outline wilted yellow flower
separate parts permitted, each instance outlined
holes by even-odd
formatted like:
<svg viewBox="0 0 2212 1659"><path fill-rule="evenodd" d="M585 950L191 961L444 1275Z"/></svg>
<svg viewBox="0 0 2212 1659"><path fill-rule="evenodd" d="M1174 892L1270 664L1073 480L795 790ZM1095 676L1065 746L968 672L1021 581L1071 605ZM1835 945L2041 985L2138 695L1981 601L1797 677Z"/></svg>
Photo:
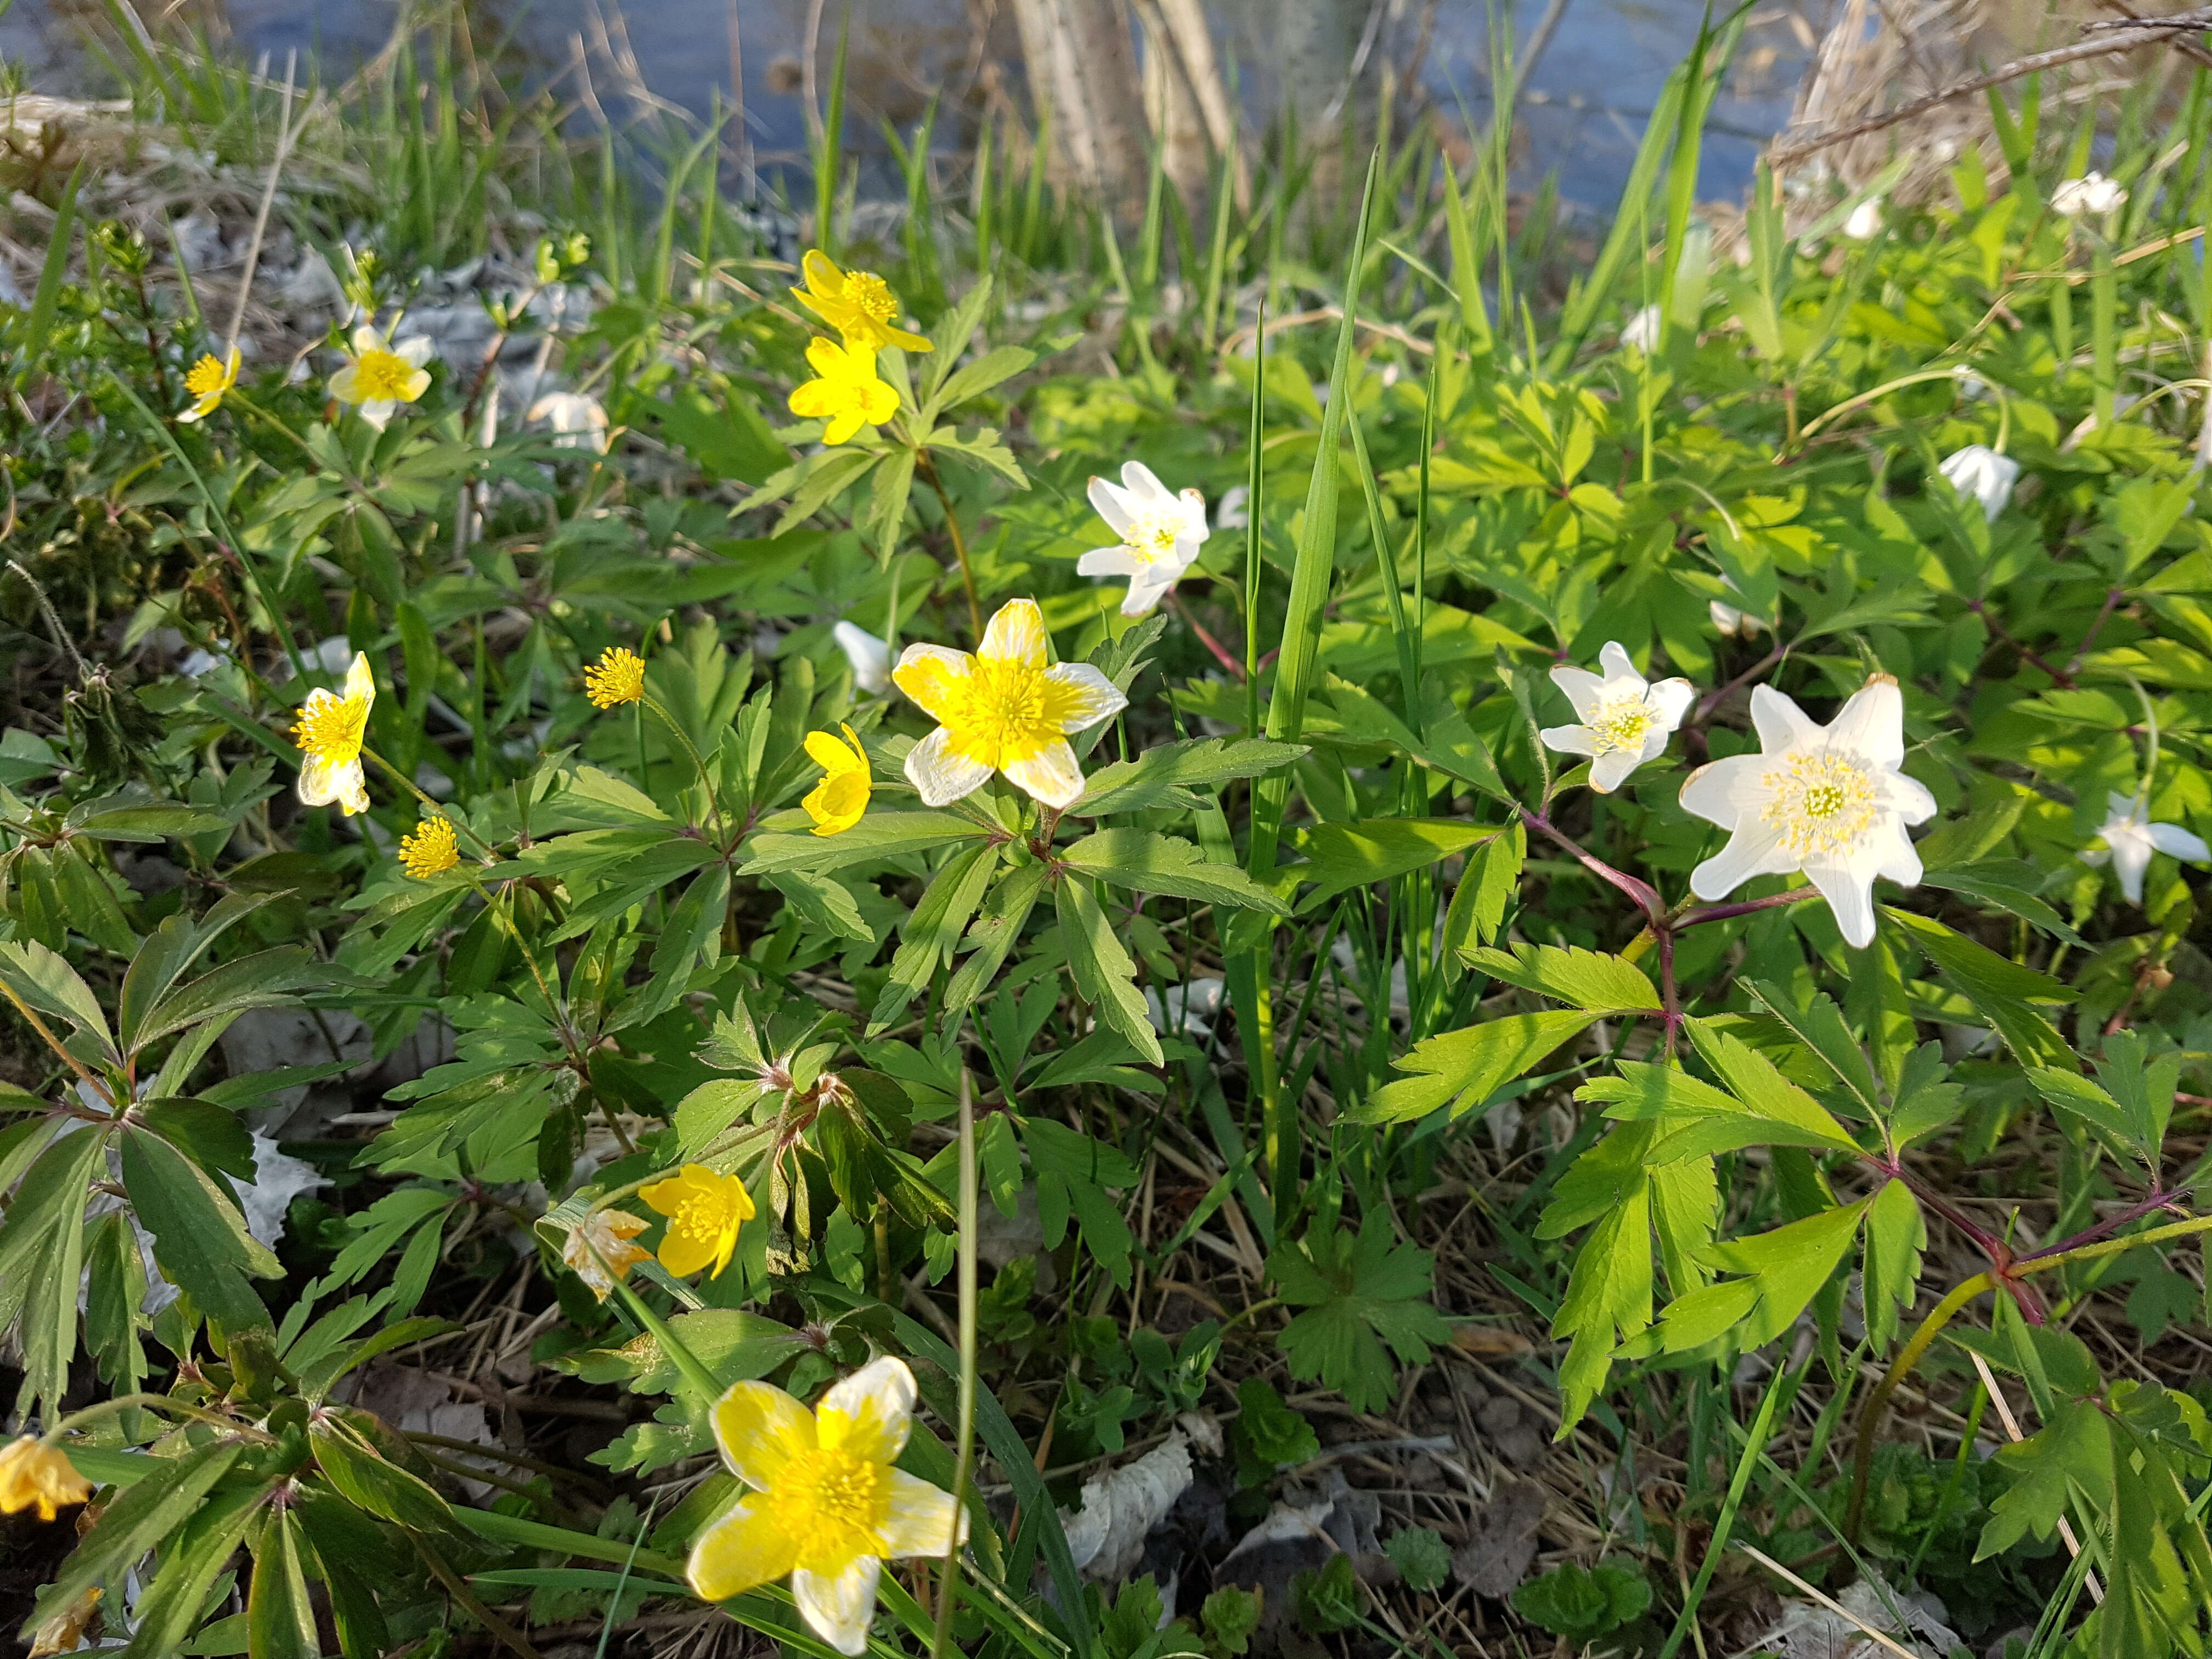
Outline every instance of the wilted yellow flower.
<svg viewBox="0 0 2212 1659"><path fill-rule="evenodd" d="M12 1514L36 1508L40 1521L53 1521L59 1507L84 1502L90 1497L93 1486L81 1476L62 1450L27 1434L0 1450L0 1513Z"/></svg>
<svg viewBox="0 0 2212 1659"><path fill-rule="evenodd" d="M927 338L896 326L899 302L881 277L867 271L843 271L819 250L809 250L802 260L805 287L790 290L800 303L839 331L848 347L862 348L872 352L890 344L921 353L934 349Z"/></svg>
<svg viewBox="0 0 2212 1659"><path fill-rule="evenodd" d="M651 1258L651 1253L630 1242L651 1224L646 1219L621 1210L606 1209L592 1212L582 1223L570 1230L562 1258L602 1303L606 1299L617 1279L626 1278L631 1267Z"/></svg>
<svg viewBox="0 0 2212 1659"><path fill-rule="evenodd" d="M690 1582L700 1597L718 1602L789 1573L793 1601L810 1628L844 1655L864 1654L884 1558L949 1555L968 1540L967 1518L950 1493L892 1465L908 1439L917 1387L902 1361L884 1356L829 1388L813 1413L787 1392L763 1382L738 1382L715 1404L710 1419L720 1448L731 1469L756 1491L708 1526L694 1547L687 1565Z"/></svg>
<svg viewBox="0 0 2212 1659"><path fill-rule="evenodd" d="M224 361L210 354L202 356L186 374L185 390L196 398L192 405L176 417L180 423L195 423L204 419L219 406L225 393L234 385L241 367L241 352L234 346Z"/></svg>
<svg viewBox="0 0 2212 1659"><path fill-rule="evenodd" d="M898 414L897 392L875 374L875 350L862 346L844 347L818 337L807 347L807 360L820 378L800 386L789 396L789 408L798 416L828 419L823 442L834 446L850 441L863 424L881 425Z"/></svg>
<svg viewBox="0 0 2212 1659"><path fill-rule="evenodd" d="M844 741L824 731L810 733L804 744L809 757L824 769L825 775L801 804L814 821L813 835L833 836L849 829L861 818L871 799L872 783L868 757L849 725L841 723Z"/></svg>
<svg viewBox="0 0 2212 1659"><path fill-rule="evenodd" d="M432 351L432 342L421 335L394 346L374 327L363 324L353 335L353 353L345 367L331 378L328 387L334 398L357 405L362 418L380 430L399 404L415 402L429 387L430 375L422 366Z"/></svg>
<svg viewBox="0 0 2212 1659"><path fill-rule="evenodd" d="M401 838L398 851L399 861L408 874L418 879L428 879L455 866L459 861L455 829L450 821L442 816L424 817L416 831Z"/></svg>
<svg viewBox="0 0 2212 1659"><path fill-rule="evenodd" d="M596 707L603 709L640 701L643 694L644 665L640 658L624 647L611 647L605 651L598 663L583 671L586 696Z"/></svg>
<svg viewBox="0 0 2212 1659"><path fill-rule="evenodd" d="M673 1275L685 1277L713 1264L709 1277L719 1277L732 1258L741 1223L754 1217L756 1208L742 1181L696 1164L685 1164L676 1176L641 1188L640 1196L656 1211L670 1218L658 1255L662 1266Z"/></svg>
<svg viewBox="0 0 2212 1659"><path fill-rule="evenodd" d="M310 691L299 713L294 737L306 756L298 782L298 796L306 805L324 805L337 802L347 816L367 811L369 804L361 759L368 720L375 694L374 678L365 655L357 652L348 672L343 696L319 687Z"/></svg>
<svg viewBox="0 0 2212 1659"><path fill-rule="evenodd" d="M1082 794L1085 779L1067 735L1086 729L1127 707L1127 698L1098 668L1084 663L1048 664L1044 622L1034 600L1010 600L992 617L975 655L929 643L908 646L892 675L897 686L940 725L910 750L903 770L927 806L943 806L969 794L997 771L1048 807L1066 808Z"/></svg>
<svg viewBox="0 0 2212 1659"><path fill-rule="evenodd" d="M46 1659L77 1651L95 1617L103 1592L100 1586L88 1586L71 1603L36 1626L28 1659Z"/></svg>

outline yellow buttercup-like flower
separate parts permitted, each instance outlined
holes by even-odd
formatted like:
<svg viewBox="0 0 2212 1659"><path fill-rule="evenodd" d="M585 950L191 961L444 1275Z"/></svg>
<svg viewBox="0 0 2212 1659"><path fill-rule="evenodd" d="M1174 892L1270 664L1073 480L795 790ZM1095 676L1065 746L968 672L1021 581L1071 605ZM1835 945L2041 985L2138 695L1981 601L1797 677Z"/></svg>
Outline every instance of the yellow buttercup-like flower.
<svg viewBox="0 0 2212 1659"><path fill-rule="evenodd" d="M348 672L343 696L319 687L310 691L299 713L294 738L306 756L298 782L299 799L308 806L337 803L347 816L368 811L369 803L361 758L368 720L375 694L374 681L365 654L357 653Z"/></svg>
<svg viewBox="0 0 2212 1659"><path fill-rule="evenodd" d="M741 1224L755 1216L755 1206L742 1181L696 1164L685 1164L676 1176L643 1188L639 1194L653 1209L670 1218L658 1255L662 1266L677 1277L687 1276L711 1266L710 1277L717 1279L731 1261Z"/></svg>
<svg viewBox="0 0 2212 1659"><path fill-rule="evenodd" d="M871 799L872 782L868 757L849 725L840 723L844 741L826 732L810 732L805 745L807 756L824 769L825 775L801 804L814 821L813 835L827 836L848 830L861 818Z"/></svg>
<svg viewBox="0 0 2212 1659"><path fill-rule="evenodd" d="M874 349L864 346L842 347L825 338L817 337L807 346L807 360L819 377L796 388L787 403L793 412L804 417L821 417L829 422L823 442L834 446L848 441L864 424L882 425L899 412L896 391L876 375Z"/></svg>
<svg viewBox="0 0 2212 1659"><path fill-rule="evenodd" d="M364 325L356 329L352 339L353 351L345 368L332 377L329 384L331 395L341 401L357 405L362 418L380 430L398 405L416 402L429 386L431 376L422 367L433 349L431 340L421 335L395 345L373 326Z"/></svg>
<svg viewBox="0 0 2212 1659"><path fill-rule="evenodd" d="M1068 735L1087 729L1127 707L1127 697L1099 669L1085 663L1048 664L1046 631L1037 604L1027 599L1009 601L992 617L975 655L932 644L908 645L892 676L899 689L940 723L939 728L912 748L904 772L928 806L944 806L974 792L996 771L1047 806L1066 808L1083 794L1084 779Z"/></svg>
<svg viewBox="0 0 2212 1659"><path fill-rule="evenodd" d="M603 709L640 701L643 694L644 665L641 659L625 647L611 647L604 652L598 663L585 669L584 678L587 697L597 707Z"/></svg>
<svg viewBox="0 0 2212 1659"><path fill-rule="evenodd" d="M223 360L208 353L198 359L185 375L185 390L194 397L196 402L176 417L180 423L195 423L205 418L219 406L225 393L235 384L242 362L240 351L234 346Z"/></svg>
<svg viewBox="0 0 2212 1659"><path fill-rule="evenodd" d="M59 1507L82 1503L89 1498L94 1488L75 1468L64 1451L31 1436L21 1436L0 1450L0 1513L11 1514L35 1509L41 1521L53 1521Z"/></svg>
<svg viewBox="0 0 2212 1659"><path fill-rule="evenodd" d="M848 346L874 351L890 345L921 353L934 349L930 340L896 325L899 303L880 276L861 270L844 271L819 250L809 250L803 258L805 287L790 290L800 303L840 332Z"/></svg>
<svg viewBox="0 0 2212 1659"><path fill-rule="evenodd" d="M892 1466L909 1437L917 1387L905 1363L885 1356L830 1387L812 1413L787 1392L762 1382L738 1382L722 1396L710 1414L714 1432L728 1467L755 1490L705 1528L687 1563L690 1582L700 1597L718 1602L789 1574L793 1600L809 1627L842 1654L865 1653L884 1559L949 1555L968 1540L967 1516L947 1492Z"/></svg>
<svg viewBox="0 0 2212 1659"><path fill-rule="evenodd" d="M606 1299L617 1279L625 1279L632 1267L651 1258L651 1254L631 1241L651 1224L644 1218L625 1211L608 1209L592 1212L582 1223L571 1229L562 1251L562 1259L602 1303Z"/></svg>
<svg viewBox="0 0 2212 1659"><path fill-rule="evenodd" d="M418 879L428 879L454 867L459 862L455 828L443 815L423 817L414 833L402 836L398 852L400 863L408 874Z"/></svg>

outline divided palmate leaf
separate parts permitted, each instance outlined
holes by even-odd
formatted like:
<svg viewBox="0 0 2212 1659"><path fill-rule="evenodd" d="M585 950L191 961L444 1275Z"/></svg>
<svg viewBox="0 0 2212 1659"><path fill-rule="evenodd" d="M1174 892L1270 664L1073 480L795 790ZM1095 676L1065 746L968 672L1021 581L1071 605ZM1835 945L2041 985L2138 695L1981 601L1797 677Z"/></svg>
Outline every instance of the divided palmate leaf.
<svg viewBox="0 0 2212 1659"><path fill-rule="evenodd" d="M1237 866L1208 860L1196 846L1182 839L1132 827L1101 830L1062 850L1059 856L1074 870L1136 892L1164 895L1286 915L1288 908Z"/></svg>
<svg viewBox="0 0 2212 1659"><path fill-rule="evenodd" d="M1580 949L1521 943L1511 950L1475 949L1464 953L1468 965L1499 981L1601 1015L1657 1013L1661 995L1643 970L1626 958Z"/></svg>
<svg viewBox="0 0 2212 1659"><path fill-rule="evenodd" d="M1394 1064L1412 1075L1395 1080L1346 1109L1346 1118L1353 1122L1383 1123L1419 1118L1449 1105L1454 1118L1481 1106L1500 1088L1527 1072L1603 1016L1578 1010L1553 1010L1508 1016L1422 1041Z"/></svg>

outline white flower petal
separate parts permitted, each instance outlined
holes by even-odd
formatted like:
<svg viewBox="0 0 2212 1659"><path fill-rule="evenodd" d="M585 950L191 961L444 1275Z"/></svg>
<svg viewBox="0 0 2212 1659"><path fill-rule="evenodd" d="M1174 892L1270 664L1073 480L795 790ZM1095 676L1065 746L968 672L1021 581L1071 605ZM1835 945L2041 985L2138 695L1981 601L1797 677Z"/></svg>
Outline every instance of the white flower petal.
<svg viewBox="0 0 2212 1659"><path fill-rule="evenodd" d="M1569 701L1579 720L1586 720L1595 709L1603 697L1605 683L1603 678L1589 671L1567 665L1559 665L1550 670L1550 677Z"/></svg>
<svg viewBox="0 0 2212 1659"><path fill-rule="evenodd" d="M1183 538L1194 544L1203 543L1210 534L1204 497L1196 488L1188 488L1181 492L1180 498L1184 515Z"/></svg>
<svg viewBox="0 0 2212 1659"><path fill-rule="evenodd" d="M993 660L1024 662L1043 666L1047 655L1048 637L1040 609L1032 599L1014 599L1003 605L988 623L977 654Z"/></svg>
<svg viewBox="0 0 2212 1659"><path fill-rule="evenodd" d="M945 1556L966 1542L969 1533L968 1516L955 1505L951 1493L896 1468L890 1471L889 1511L880 1530L884 1557Z"/></svg>
<svg viewBox="0 0 2212 1659"><path fill-rule="evenodd" d="M1127 708L1127 697L1100 669L1089 663L1063 663L1054 665L1044 673L1050 714L1058 720L1063 732L1072 734L1084 731Z"/></svg>
<svg viewBox="0 0 2212 1659"><path fill-rule="evenodd" d="M1080 556L1076 567L1079 574L1097 577L1135 576L1151 568L1152 562L1126 544L1117 544L1112 547L1090 550Z"/></svg>
<svg viewBox="0 0 2212 1659"><path fill-rule="evenodd" d="M1767 756L1748 754L1725 757L1697 769L1686 780L1679 799L1683 810L1731 831L1764 802L1767 794L1760 781L1768 768Z"/></svg>
<svg viewBox="0 0 2212 1659"><path fill-rule="evenodd" d="M417 335L394 344L392 351L412 368L420 368L426 363L434 349L434 341L427 335Z"/></svg>
<svg viewBox="0 0 2212 1659"><path fill-rule="evenodd" d="M1650 684L1645 701L1657 716L1664 732L1670 733L1678 729L1696 699L1696 689L1686 678L1672 678Z"/></svg>
<svg viewBox="0 0 2212 1659"><path fill-rule="evenodd" d="M1691 890L1706 902L1720 900L1747 881L1760 875L1785 873L1797 866L1795 857L1781 848L1779 829L1755 821L1735 831L1723 849L1695 867L1691 875Z"/></svg>
<svg viewBox="0 0 2212 1659"><path fill-rule="evenodd" d="M1595 757L1599 751L1595 735L1588 727L1579 725L1540 728L1539 735L1545 745L1554 751L1585 757Z"/></svg>
<svg viewBox="0 0 2212 1659"><path fill-rule="evenodd" d="M1874 873L1908 888L1918 885L1924 873L1924 866L1901 820L1887 814L1869 838L1866 855L1871 862Z"/></svg>
<svg viewBox="0 0 2212 1659"><path fill-rule="evenodd" d="M1771 757L1796 746L1814 746L1822 739L1822 728L1808 717L1794 700L1765 684L1754 688L1750 697L1750 714L1764 753Z"/></svg>
<svg viewBox="0 0 2212 1659"><path fill-rule="evenodd" d="M1629 680L1633 682L1635 689L1641 690L1648 684L1638 670L1624 646L1618 641L1608 641L1601 648L1599 659L1601 668L1607 681Z"/></svg>
<svg viewBox="0 0 2212 1659"><path fill-rule="evenodd" d="M380 431L385 429L392 415L398 406L393 400L374 400L358 404L358 412L362 418L374 428Z"/></svg>
<svg viewBox="0 0 2212 1659"><path fill-rule="evenodd" d="M1875 922L1871 891L1873 872L1859 868L1856 860L1818 859L1808 860L1803 867L1806 877L1828 902L1845 942L1855 948L1863 948L1874 939Z"/></svg>
<svg viewBox="0 0 2212 1659"><path fill-rule="evenodd" d="M1088 497L1094 508L1117 535L1125 534L1133 520L1133 516L1121 489L1111 482L1101 477L1094 476L1088 481Z"/></svg>
<svg viewBox="0 0 2212 1659"><path fill-rule="evenodd" d="M1589 775L1590 787L1597 793L1608 793L1618 788L1643 761L1644 753L1617 750L1593 760Z"/></svg>
<svg viewBox="0 0 2212 1659"><path fill-rule="evenodd" d="M1010 781L1047 806L1065 809L1082 795L1085 785L1079 762L1073 749L1064 738L1048 745L1034 757L1005 764L1000 769Z"/></svg>
<svg viewBox="0 0 2212 1659"><path fill-rule="evenodd" d="M872 1619L881 1563L876 1557L861 1556L833 1577L817 1574L801 1567L793 1570L790 1583L794 1600L805 1622L821 1638L843 1654L858 1656L866 1652L869 1627Z"/></svg>
<svg viewBox="0 0 2212 1659"><path fill-rule="evenodd" d="M1128 617L1141 617L1152 611L1176 586L1176 575L1167 570L1156 569L1139 574L1133 578L1120 609L1122 615Z"/></svg>
<svg viewBox="0 0 2212 1659"><path fill-rule="evenodd" d="M1828 747L1846 750L1883 769L1893 770L1901 765L1905 752L1902 726L1902 696L1894 681L1875 679L1864 685L1848 700L1827 729Z"/></svg>
<svg viewBox="0 0 2212 1659"><path fill-rule="evenodd" d="M1933 817L1938 810L1938 805L1931 792L1923 784L1900 771L1887 775L1884 781L1889 809L1906 824L1916 825Z"/></svg>
<svg viewBox="0 0 2212 1659"><path fill-rule="evenodd" d="M2212 862L2212 850L2203 839L2181 826L2161 823L2148 825L2148 837L2154 848L2179 860L2199 863Z"/></svg>
<svg viewBox="0 0 2212 1659"><path fill-rule="evenodd" d="M2124 896L2130 902L2141 904L2144 881L2154 848L2148 836L2136 834L2115 835L2108 829L2106 837L2111 852L2112 867Z"/></svg>
<svg viewBox="0 0 2212 1659"><path fill-rule="evenodd" d="M903 1450L908 1437L918 1390L911 1371L902 1360L888 1356L878 1358L826 1389L816 1407L817 1435L824 1449L842 1448L874 1462L890 1462Z"/></svg>
<svg viewBox="0 0 2212 1659"><path fill-rule="evenodd" d="M855 684L865 692L880 696L890 685L889 643L849 621L841 620L833 626L832 635L851 666Z"/></svg>
<svg viewBox="0 0 2212 1659"><path fill-rule="evenodd" d="M1156 506L1171 504L1176 498L1152 471L1141 461L1132 460L1124 465L1121 475L1123 488L1132 495L1140 497L1146 505Z"/></svg>
<svg viewBox="0 0 2212 1659"><path fill-rule="evenodd" d="M384 336L371 325L365 323L357 326L351 337L355 356L358 356L373 350L381 350L386 349Z"/></svg>
<svg viewBox="0 0 2212 1659"><path fill-rule="evenodd" d="M946 731L940 726L915 745L904 762L903 773L927 806L941 807L968 796L988 780L993 769L986 763L953 752Z"/></svg>

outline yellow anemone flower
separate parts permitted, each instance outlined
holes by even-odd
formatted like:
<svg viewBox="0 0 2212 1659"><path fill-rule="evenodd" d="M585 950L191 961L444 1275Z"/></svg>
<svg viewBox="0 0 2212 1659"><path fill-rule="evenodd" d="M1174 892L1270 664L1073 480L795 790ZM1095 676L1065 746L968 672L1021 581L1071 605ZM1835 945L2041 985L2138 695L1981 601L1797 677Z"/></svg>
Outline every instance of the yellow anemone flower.
<svg viewBox="0 0 2212 1659"><path fill-rule="evenodd" d="M329 391L337 400L357 405L362 417L380 430L399 404L415 403L429 386L431 376L422 367L434 349L428 337L418 336L395 345L374 327L363 324L352 337L353 351L346 366L331 379Z"/></svg>
<svg viewBox="0 0 2212 1659"><path fill-rule="evenodd" d="M786 1392L763 1382L738 1382L722 1397L710 1414L715 1437L729 1468L755 1490L706 1528L695 1545L687 1565L690 1584L703 1599L720 1601L786 1575L803 1620L818 1636L848 1656L865 1653L883 1559L949 1555L968 1540L967 1516L944 1490L892 1466L908 1438L917 1388L905 1363L885 1356L830 1387L813 1413Z"/></svg>
<svg viewBox="0 0 2212 1659"><path fill-rule="evenodd" d="M643 694L644 665L641 659L625 647L611 647L604 652L598 663L585 669L584 678L587 698L601 710L640 701Z"/></svg>
<svg viewBox="0 0 2212 1659"><path fill-rule="evenodd" d="M562 1249L562 1259L602 1303L606 1299L617 1279L626 1279L631 1267L651 1258L651 1254L631 1241L652 1224L629 1212L610 1209L593 1212L571 1231Z"/></svg>
<svg viewBox="0 0 2212 1659"><path fill-rule="evenodd" d="M67 1606L36 1627L27 1659L46 1659L78 1651L95 1617L103 1592L100 1585L88 1586Z"/></svg>
<svg viewBox="0 0 2212 1659"><path fill-rule="evenodd" d="M849 725L841 723L844 741L824 731L809 733L805 744L807 756L824 769L825 775L801 804L814 821L813 835L834 836L852 828L863 816L871 799L872 783L868 757Z"/></svg>
<svg viewBox="0 0 2212 1659"><path fill-rule="evenodd" d="M1065 809L1083 793L1084 778L1068 736L1097 724L1127 706L1127 697L1099 669L1085 663L1048 664L1046 631L1037 604L1027 599L1009 601L992 617L975 655L932 644L908 645L891 677L899 688L940 726L910 750L903 770L927 806L942 806L969 794L996 771L1045 805Z"/></svg>
<svg viewBox="0 0 2212 1659"><path fill-rule="evenodd" d="M205 418L219 406L225 393L234 385L241 368L241 352L234 346L222 361L210 354L202 356L186 374L185 387L196 401L176 417L179 423L195 423Z"/></svg>
<svg viewBox="0 0 2212 1659"><path fill-rule="evenodd" d="M294 735L306 758L297 783L299 797L304 805L318 806L337 803L347 816L368 811L369 803L361 758L368 720L375 694L374 682L366 655L357 652L347 674L343 696L319 687L311 690L301 708Z"/></svg>
<svg viewBox="0 0 2212 1659"><path fill-rule="evenodd" d="M430 816L421 820L416 831L401 838L398 851L399 862L409 875L419 879L428 879L454 867L459 862L455 827L443 816Z"/></svg>
<svg viewBox="0 0 2212 1659"><path fill-rule="evenodd" d="M934 349L932 343L921 336L896 326L899 302L881 277L866 270L843 271L819 250L809 250L802 260L805 287L790 290L800 303L840 332L848 346L873 351L890 345L920 353Z"/></svg>
<svg viewBox="0 0 2212 1659"><path fill-rule="evenodd" d="M710 1278L718 1278L732 1259L741 1223L754 1217L755 1206L742 1181L696 1164L685 1164L676 1176L643 1188L639 1194L653 1209L670 1218L658 1254L661 1264L672 1274L683 1278L711 1266Z"/></svg>
<svg viewBox="0 0 2212 1659"><path fill-rule="evenodd" d="M896 391L875 374L875 350L863 346L842 347L823 337L811 341L805 356L819 378L799 386L791 394L787 404L795 415L829 420L823 442L835 447L850 440L863 424L882 425L899 412Z"/></svg>
<svg viewBox="0 0 2212 1659"><path fill-rule="evenodd" d="M27 1434L0 1449L0 1513L12 1514L36 1508L40 1521L53 1521L59 1507L82 1503L90 1497L93 1486L81 1476L62 1450Z"/></svg>

